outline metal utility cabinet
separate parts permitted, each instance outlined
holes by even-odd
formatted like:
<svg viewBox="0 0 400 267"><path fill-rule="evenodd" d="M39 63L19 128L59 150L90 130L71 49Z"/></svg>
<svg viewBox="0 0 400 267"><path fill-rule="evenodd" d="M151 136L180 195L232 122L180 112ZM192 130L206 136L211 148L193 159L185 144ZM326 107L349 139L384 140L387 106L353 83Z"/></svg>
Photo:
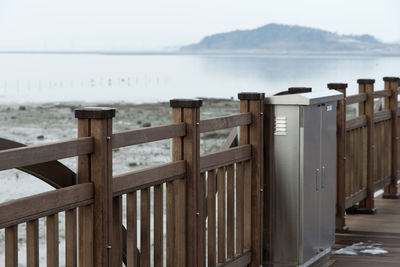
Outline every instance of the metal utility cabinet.
<svg viewBox="0 0 400 267"><path fill-rule="evenodd" d="M265 103L265 109L270 116L265 116L266 129L273 129L265 141L266 160L264 206L264 266L307 266L329 253L335 238L336 170L336 102L343 97L342 93L329 91L321 93L311 93L295 94L267 97Z"/></svg>

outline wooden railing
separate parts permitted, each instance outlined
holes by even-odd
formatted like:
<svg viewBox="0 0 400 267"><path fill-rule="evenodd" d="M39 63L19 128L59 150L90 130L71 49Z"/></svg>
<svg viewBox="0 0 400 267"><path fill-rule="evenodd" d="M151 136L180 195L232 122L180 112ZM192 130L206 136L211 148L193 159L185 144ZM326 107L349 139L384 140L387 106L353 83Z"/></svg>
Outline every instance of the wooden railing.
<svg viewBox="0 0 400 267"><path fill-rule="evenodd" d="M26 246L27 266L39 266L39 229L38 218L46 217L47 266L59 266L59 233L58 229L59 225L58 214L65 211L66 247L66 266L72 266L76 261L77 242L76 233L77 226L76 215L76 207L91 206L94 199L94 191L93 184L89 183L82 183L82 184L52 191L3 203L0 204L0 228L5 228L5 267L18 266L18 224L26 223ZM91 136L67 141L49 144L5 150L0 152L0 170L3 170L36 164L69 157L89 154L94 152L93 147L94 140Z"/></svg>
<svg viewBox="0 0 400 267"><path fill-rule="evenodd" d="M338 144L337 195L337 210L336 225L338 230L348 230L345 221L345 210L352 207L358 203L358 207L347 212L375 214L374 194L377 190L384 189L384 198L400 198L397 189L398 175L400 160L398 156L399 142L398 99L399 78L384 77L385 89L374 92L374 80L368 79L358 79L359 89L359 94L346 97L347 84L328 84L328 88L337 90L345 94L345 99L338 102L338 113L337 117L338 129L337 140ZM358 103L358 113L356 117L346 120L346 106ZM374 103L376 98L383 99L383 109L378 111L374 110Z"/></svg>
<svg viewBox="0 0 400 267"><path fill-rule="evenodd" d="M78 120L78 138L63 142L5 150L0 152L0 170L15 168L71 157L78 156L78 184L44 193L0 204L0 228L5 228L5 267L18 266L18 225L27 221L27 266L39 266L39 218L46 217L47 266L59 267L59 243L58 214L65 211L66 267L81 266L85 267L100 266L179 266L259 266L262 261L262 230L263 125L263 94L253 93L243 93L238 95L240 100L240 114L200 121L201 100L171 100L172 114L172 124L113 133L112 122L116 110L109 108L85 108L76 110L75 115ZM112 149L172 138L172 151L171 162L149 168L128 172L112 177ZM240 127L239 146L200 156L200 133L234 127ZM122 225L124 213L126 217L126 228Z"/></svg>

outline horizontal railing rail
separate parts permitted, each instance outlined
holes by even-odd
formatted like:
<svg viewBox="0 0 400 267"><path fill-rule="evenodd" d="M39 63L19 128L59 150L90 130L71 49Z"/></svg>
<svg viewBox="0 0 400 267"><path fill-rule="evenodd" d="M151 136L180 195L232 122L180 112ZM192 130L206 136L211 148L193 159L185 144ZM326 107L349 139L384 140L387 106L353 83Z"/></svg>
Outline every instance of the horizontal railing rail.
<svg viewBox="0 0 400 267"><path fill-rule="evenodd" d="M384 121L389 120L392 118L392 115L390 110L385 110L377 112L374 115L374 122L377 123Z"/></svg>
<svg viewBox="0 0 400 267"><path fill-rule="evenodd" d="M251 145L244 145L235 147L205 155L200 158L200 172L203 172L221 167L230 165L234 163L249 160L251 159Z"/></svg>
<svg viewBox="0 0 400 267"><path fill-rule="evenodd" d="M361 115L361 116L351 119L347 120L346 123L346 131L350 131L356 129L364 127L367 125L367 119L365 115Z"/></svg>
<svg viewBox="0 0 400 267"><path fill-rule="evenodd" d="M200 121L200 133L202 133L219 130L224 129L231 128L239 126L247 125L251 123L251 113L242 113L244 114L240 114L215 118L203 120Z"/></svg>
<svg viewBox="0 0 400 267"><path fill-rule="evenodd" d="M363 93L358 94L349 96L346 97L346 105L349 105L357 103L364 102L367 100L367 94Z"/></svg>
<svg viewBox="0 0 400 267"><path fill-rule="evenodd" d="M75 185L68 187L47 192L15 200L8 201L0 204L0 229L40 218L78 207L88 205L93 203L93 198L94 192L92 183L85 183L83 184Z"/></svg>
<svg viewBox="0 0 400 267"><path fill-rule="evenodd" d="M146 143L168 139L177 137L181 137L186 135L186 128L184 123L176 123L167 125L144 128L125 131L118 132L113 134L112 141L112 148L117 148Z"/></svg>
<svg viewBox="0 0 400 267"><path fill-rule="evenodd" d="M374 98L377 98L390 97L392 94L391 90L382 90L378 91L375 91L374 94Z"/></svg>
<svg viewBox="0 0 400 267"><path fill-rule="evenodd" d="M139 170L115 176L113 179L113 195L116 196L139 190L144 189L167 182L170 182L177 179L181 179L185 178L186 172L186 163L183 159L175 162L169 163L154 167Z"/></svg>
<svg viewBox="0 0 400 267"><path fill-rule="evenodd" d="M4 170L32 165L56 160L71 157L93 153L93 137L85 137L81 138L64 141L32 146L9 149L0 151L0 170Z"/></svg>

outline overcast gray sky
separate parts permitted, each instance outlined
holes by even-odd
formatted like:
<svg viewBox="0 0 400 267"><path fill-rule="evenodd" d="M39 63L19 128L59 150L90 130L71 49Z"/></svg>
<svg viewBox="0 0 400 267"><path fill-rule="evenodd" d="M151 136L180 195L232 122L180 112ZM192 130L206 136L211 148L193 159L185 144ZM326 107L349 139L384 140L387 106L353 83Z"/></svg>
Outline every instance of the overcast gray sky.
<svg viewBox="0 0 400 267"><path fill-rule="evenodd" d="M167 0L64 0L0 0L0 50L16 49L41 50L66 49L83 50L155 50L178 46L196 42L206 35L238 29L252 29L272 22L287 24L294 24L319 28L343 34L371 34L386 42L400 41L400 0L281 0L277 1L263 0Z"/></svg>

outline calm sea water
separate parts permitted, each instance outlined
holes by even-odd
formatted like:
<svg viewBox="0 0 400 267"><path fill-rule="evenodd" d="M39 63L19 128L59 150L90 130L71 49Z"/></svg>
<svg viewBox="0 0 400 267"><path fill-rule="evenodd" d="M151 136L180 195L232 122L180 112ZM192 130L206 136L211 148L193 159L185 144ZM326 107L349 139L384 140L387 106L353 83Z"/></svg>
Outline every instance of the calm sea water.
<svg viewBox="0 0 400 267"><path fill-rule="evenodd" d="M259 91L271 94L284 90L292 86L309 86L316 90L326 90L327 82L348 82L350 93L356 93L357 89L356 79L361 78L376 78L376 90L383 89L382 76L400 76L400 57L342 56L303 56L227 55L51 55L29 54L1 54L0 59L0 102L57 102L61 101L112 102L118 101L133 102L151 102L168 100L172 98L213 97L236 97L239 91Z"/></svg>

